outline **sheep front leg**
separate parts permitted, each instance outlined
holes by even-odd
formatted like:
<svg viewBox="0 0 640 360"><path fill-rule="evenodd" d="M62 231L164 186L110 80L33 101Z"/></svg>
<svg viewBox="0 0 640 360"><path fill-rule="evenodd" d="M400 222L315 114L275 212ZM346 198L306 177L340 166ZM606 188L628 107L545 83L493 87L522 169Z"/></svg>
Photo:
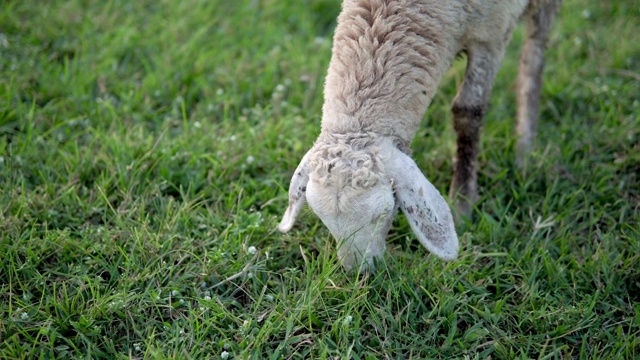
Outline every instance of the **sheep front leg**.
<svg viewBox="0 0 640 360"><path fill-rule="evenodd" d="M544 52L552 23L561 1L551 1L541 5L536 9L532 9L528 15L526 39L521 53L517 84L517 95L518 99L516 132L518 136L518 141L516 149L517 159L517 165L522 167L532 149L537 129L537 122L539 110L539 101L542 84L542 76L544 64Z"/></svg>
<svg viewBox="0 0 640 360"><path fill-rule="evenodd" d="M453 118L453 126L457 135L457 151L454 166L454 174L450 191L450 198L454 200L457 212L456 217L464 216L470 217L473 205L478 200L477 183L477 158L479 149L480 131L483 115L487 106L492 86L504 52L503 46L496 50L484 47L467 49L468 62L464 80L461 89L454 100L452 108Z"/></svg>

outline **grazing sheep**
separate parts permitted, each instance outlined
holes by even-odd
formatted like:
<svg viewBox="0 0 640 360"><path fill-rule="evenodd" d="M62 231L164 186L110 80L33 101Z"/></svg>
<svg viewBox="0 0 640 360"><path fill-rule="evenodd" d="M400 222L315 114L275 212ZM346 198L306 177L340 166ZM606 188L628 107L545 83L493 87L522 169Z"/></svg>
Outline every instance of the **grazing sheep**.
<svg viewBox="0 0 640 360"><path fill-rule="evenodd" d="M289 232L306 200L338 241L338 258L347 270L355 266L373 267L373 260L384 255L386 237L398 207L402 209L419 241L431 252L443 259L456 259L459 246L452 215L447 203L437 190L422 174L409 155L410 144L442 77L458 53L465 52L468 60L464 82L452 105L454 128L457 134L457 152L451 193L460 214L469 215L477 195L477 159L480 125L504 51L519 18L528 18L527 37L521 59L518 81L518 152L521 160L530 149L536 126L544 49L550 25L561 0L345 0L335 33L332 56L326 81L321 133L313 146L303 158L292 178L289 191L289 205L279 226L280 231Z"/></svg>

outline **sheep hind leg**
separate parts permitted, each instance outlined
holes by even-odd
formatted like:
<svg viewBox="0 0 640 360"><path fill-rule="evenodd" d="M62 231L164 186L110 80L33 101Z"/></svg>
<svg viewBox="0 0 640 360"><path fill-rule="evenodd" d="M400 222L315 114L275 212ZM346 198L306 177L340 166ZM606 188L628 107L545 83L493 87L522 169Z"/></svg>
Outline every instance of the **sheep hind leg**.
<svg viewBox="0 0 640 360"><path fill-rule="evenodd" d="M553 20L560 4L560 0L553 0L540 5L536 8L529 10L527 20L526 37L520 58L517 86L517 122L516 131L518 138L516 149L516 162L519 167L524 166L533 147L533 143L536 135L540 96L542 84L542 76L544 65L544 52Z"/></svg>
<svg viewBox="0 0 640 360"><path fill-rule="evenodd" d="M480 130L483 116L486 109L493 84L504 52L504 48L494 49L485 47L468 49L467 54L468 59L466 72L462 86L453 102L452 110L453 116L453 126L457 136L457 150L454 165L454 174L450 190L450 197L455 202L455 215L458 219L462 216L470 217L474 203L478 200L477 181L477 159L479 150Z"/></svg>

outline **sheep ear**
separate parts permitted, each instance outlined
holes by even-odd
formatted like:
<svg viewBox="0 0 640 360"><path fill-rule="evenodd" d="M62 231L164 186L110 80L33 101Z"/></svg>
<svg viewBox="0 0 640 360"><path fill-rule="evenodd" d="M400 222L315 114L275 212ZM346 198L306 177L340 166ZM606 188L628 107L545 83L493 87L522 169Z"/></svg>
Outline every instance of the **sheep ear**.
<svg viewBox="0 0 640 360"><path fill-rule="evenodd" d="M309 150L303 158L295 171L290 183L289 190L289 204L281 221L278 226L278 230L284 233L288 232L293 226L306 200L306 189L309 178L309 169L308 160L311 150Z"/></svg>
<svg viewBox="0 0 640 360"><path fill-rule="evenodd" d="M431 252L440 258L447 260L455 259L458 254L459 244L451 212L447 203L436 188L426 179L412 159L395 148L392 157L392 171L388 174L396 174L393 180L397 202L408 220L412 229L421 243Z"/></svg>

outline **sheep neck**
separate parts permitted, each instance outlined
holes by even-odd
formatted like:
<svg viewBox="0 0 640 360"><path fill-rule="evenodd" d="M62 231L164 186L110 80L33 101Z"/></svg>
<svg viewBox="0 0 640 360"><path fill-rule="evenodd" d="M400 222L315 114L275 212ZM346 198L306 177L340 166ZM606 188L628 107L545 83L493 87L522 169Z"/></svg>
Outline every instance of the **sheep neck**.
<svg viewBox="0 0 640 360"><path fill-rule="evenodd" d="M407 148L412 139L444 73L451 63L457 51L454 40L456 28L450 24L458 20L447 18L453 13L450 2L435 2L429 5L424 2L371 0L345 1L334 36L333 52L325 87L322 133L347 133L368 132L390 137L396 140L402 148Z"/></svg>

